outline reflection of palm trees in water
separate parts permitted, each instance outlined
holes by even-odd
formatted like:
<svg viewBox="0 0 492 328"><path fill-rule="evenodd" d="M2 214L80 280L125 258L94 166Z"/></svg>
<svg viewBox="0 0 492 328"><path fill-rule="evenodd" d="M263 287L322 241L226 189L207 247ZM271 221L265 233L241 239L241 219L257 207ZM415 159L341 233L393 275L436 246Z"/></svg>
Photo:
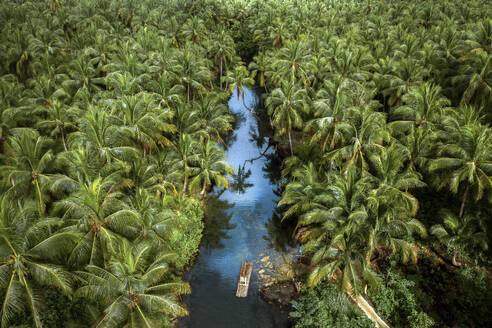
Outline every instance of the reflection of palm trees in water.
<svg viewBox="0 0 492 328"><path fill-rule="evenodd" d="M235 229L235 225L230 223L232 216L230 209L234 207L234 204L219 198L226 189L222 189L221 191L207 199L204 217L206 229L204 229L202 240L202 246L208 250L225 248L221 240L231 238L226 231Z"/></svg>
<svg viewBox="0 0 492 328"><path fill-rule="evenodd" d="M292 248L296 247L296 242L293 237L296 229L296 220L290 219L282 221L282 218L286 209L286 206L277 206L274 210L271 218L265 225L267 231L267 235L262 237L268 242L268 247L278 252L286 252L288 248ZM281 186L277 185L277 187L274 191L275 195L280 199L282 192Z"/></svg>
<svg viewBox="0 0 492 328"><path fill-rule="evenodd" d="M239 193L244 194L247 188L251 187L254 185L252 184L247 182L247 180L251 175L251 169L246 170L245 168L246 162L242 165L243 166L239 165L235 175L233 178L233 180L230 184L230 188L235 191Z"/></svg>

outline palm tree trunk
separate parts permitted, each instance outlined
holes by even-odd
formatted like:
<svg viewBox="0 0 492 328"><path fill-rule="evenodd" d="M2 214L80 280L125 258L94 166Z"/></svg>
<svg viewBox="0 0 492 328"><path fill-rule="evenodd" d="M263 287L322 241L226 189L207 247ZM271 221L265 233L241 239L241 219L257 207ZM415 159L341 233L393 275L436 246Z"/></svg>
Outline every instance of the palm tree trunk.
<svg viewBox="0 0 492 328"><path fill-rule="evenodd" d="M21 206L20 198L17 198L17 202L19 209L22 209L22 204ZM11 179L11 183L14 188L16 184L15 185L15 180L13 179Z"/></svg>
<svg viewBox="0 0 492 328"><path fill-rule="evenodd" d="M292 143L291 132L289 129L288 136L290 148L291 156L293 156L293 148Z"/></svg>
<svg viewBox="0 0 492 328"><path fill-rule="evenodd" d="M60 128L62 141L64 148L65 151L68 151L66 143L64 133L64 129L62 125Z"/></svg>
<svg viewBox="0 0 492 328"><path fill-rule="evenodd" d="M38 206L39 214L41 217L44 213L44 205L42 200L42 196L38 180L36 178L35 183L36 193L38 200Z"/></svg>
<svg viewBox="0 0 492 328"><path fill-rule="evenodd" d="M246 103L245 104L244 93L242 93L241 96L242 101L243 105L248 111L252 112L252 108L248 107Z"/></svg>
<svg viewBox="0 0 492 328"><path fill-rule="evenodd" d="M204 180L202 191L201 189L200 195L203 197L205 195L207 186L206 182Z"/></svg>
<svg viewBox="0 0 492 328"><path fill-rule="evenodd" d="M458 262L456 258L457 254L457 250L455 249L454 248L453 253L452 264L457 267L461 266L461 263Z"/></svg>
<svg viewBox="0 0 492 328"><path fill-rule="evenodd" d="M222 82L223 66L223 59L221 55L220 60L220 88L222 91Z"/></svg>
<svg viewBox="0 0 492 328"><path fill-rule="evenodd" d="M184 180L182 192L184 194L186 193L188 180L187 169L187 165L185 161L184 166ZM185 160L186 162L186 159Z"/></svg>
<svg viewBox="0 0 492 328"><path fill-rule="evenodd" d="M189 104L190 100L190 85L191 84L187 83L187 101Z"/></svg>
<svg viewBox="0 0 492 328"><path fill-rule="evenodd" d="M464 212L465 202L466 202L469 190L469 183L470 182L466 181L466 187L464 192L460 209L459 216L460 220L463 216Z"/></svg>

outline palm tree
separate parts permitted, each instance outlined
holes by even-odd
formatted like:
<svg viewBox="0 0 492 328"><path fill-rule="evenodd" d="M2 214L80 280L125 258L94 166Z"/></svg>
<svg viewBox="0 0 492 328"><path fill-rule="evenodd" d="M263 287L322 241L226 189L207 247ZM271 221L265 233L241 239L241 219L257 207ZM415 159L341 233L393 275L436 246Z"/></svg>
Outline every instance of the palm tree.
<svg viewBox="0 0 492 328"><path fill-rule="evenodd" d="M298 222L299 231L305 229L305 233L301 234L301 241L306 243L305 246L307 250L311 249L311 243L320 246L324 241L327 245L339 229L346 229L350 231L354 230L358 224L364 223L368 215L364 206L366 195L367 197L367 186L360 182L360 175L355 167L351 166L348 170L341 174L333 172L328 176L325 193L326 193L323 203L327 206L318 206L311 210L301 215Z"/></svg>
<svg viewBox="0 0 492 328"><path fill-rule="evenodd" d="M387 103L389 106L400 105L402 96L407 93L411 86L415 85L422 80L428 73L414 58L404 58L400 60L394 61L392 65L392 71L381 78L385 81L385 86L382 91L383 95L387 98Z"/></svg>
<svg viewBox="0 0 492 328"><path fill-rule="evenodd" d="M307 82L307 78L306 65L309 58L306 42L299 40L287 42L286 47L281 48L272 62L275 72L272 76L272 80L276 86L280 86L282 81L286 81L292 83L301 82L305 85Z"/></svg>
<svg viewBox="0 0 492 328"><path fill-rule="evenodd" d="M200 152L190 157L190 161L197 169L197 174L192 180L190 186L192 189L199 185L203 186L199 195L203 197L208 188L214 183L218 188L222 186L227 189L229 186L229 181L225 175L234 175L234 169L224 161L225 155L224 151L217 147L214 142L209 140L199 145Z"/></svg>
<svg viewBox="0 0 492 328"><path fill-rule="evenodd" d="M406 168L406 164L410 157L409 150L403 146L395 143L385 149L379 154L374 154L369 157L369 174L365 175L361 182L370 184L374 187L373 193L379 204L386 202L385 206L388 211L387 215L391 217L398 217L405 213L410 216L416 215L418 208L418 200L407 191L412 189L426 186L421 180L419 174Z"/></svg>
<svg viewBox="0 0 492 328"><path fill-rule="evenodd" d="M278 88L272 91L271 95L266 99L266 107L268 108L268 112L272 117L272 124L277 127L276 131L279 136L287 133L288 137L291 155L293 155L293 149L291 133L292 129L297 128L303 128L303 122L301 113L306 111L306 98L307 94L305 89L298 87L296 84L291 83L287 84L283 84L282 88Z"/></svg>
<svg viewBox="0 0 492 328"><path fill-rule="evenodd" d="M122 135L117 133L118 129L116 124L117 120L106 112L104 109L98 106L91 105L83 117L78 120L79 130L69 135L68 142L70 148L80 146L87 147L103 162L111 162L114 158L119 159L124 159L128 160L137 156L138 152L135 148L129 145L125 145L125 139Z"/></svg>
<svg viewBox="0 0 492 328"><path fill-rule="evenodd" d="M188 186L188 181L190 174L189 167L191 159L196 150L196 141L193 140L189 134L181 134L177 142L174 143L174 148L176 151L179 165L182 167L183 173L183 182L182 193L185 194L187 190Z"/></svg>
<svg viewBox="0 0 492 328"><path fill-rule="evenodd" d="M320 243L313 256L312 263L315 267L309 276L308 283L311 286L315 286L321 281L326 278L331 279L335 278L339 281L340 290L353 294L359 294L363 291L365 283L377 284L378 280L376 275L366 263L365 256L365 241L362 224L355 232L349 232L342 230L332 237L331 241L328 244Z"/></svg>
<svg viewBox="0 0 492 328"><path fill-rule="evenodd" d="M116 253L123 239L127 236L134 236L132 228L136 225L135 218L121 213L127 214L128 205L123 200L123 194L114 187L127 183L119 177L118 172L105 178L98 178L89 183L82 183L66 178L65 184L73 184L77 190L67 197L56 203L55 210L63 213L63 217L66 223L62 231L74 232L78 235L77 243L71 251L67 262L70 267L79 267L87 263L97 265L107 264L111 256Z"/></svg>
<svg viewBox="0 0 492 328"><path fill-rule="evenodd" d="M226 66L233 61L235 54L234 40L232 38L225 29L220 29L216 34L216 39L212 39L209 47L209 51L213 54L214 60L217 65L219 65L219 74L220 88L222 91L222 82L223 72L224 66Z"/></svg>
<svg viewBox="0 0 492 328"><path fill-rule="evenodd" d="M9 192L14 193L11 195L17 198L28 196L34 191L33 199L36 199L37 204L40 215L44 215L45 211L45 192L50 180L49 170L53 159L53 154L51 148L53 141L46 137L39 136L37 131L30 129L16 129L15 135L9 138L9 143L7 151L9 155L6 159L5 164L0 167L0 171L10 185ZM30 188L34 185L34 190Z"/></svg>
<svg viewBox="0 0 492 328"><path fill-rule="evenodd" d="M342 146L324 155L329 159L332 160L342 159L363 169L367 169L367 160L372 154L381 153L384 147L383 143L389 141L391 137L387 128L385 114L364 107L355 107L351 108L345 113L344 117L347 121L349 126L344 129L344 136L342 142Z"/></svg>
<svg viewBox="0 0 492 328"><path fill-rule="evenodd" d="M233 71L229 71L225 77L224 75L223 79L226 83L226 87L230 92L232 94L236 94L237 100L241 97L243 104L245 108L252 112L255 108L249 108L245 102L244 96L245 92L245 88L251 88L254 84L254 76L251 76L244 63L240 62L234 69Z"/></svg>
<svg viewBox="0 0 492 328"><path fill-rule="evenodd" d="M464 64L458 75L454 77L452 81L461 89L464 90L461 99L461 104L471 104L478 108L481 106L487 106L490 102L492 95L492 82L490 82L492 75L492 55L489 54L481 49L478 49Z"/></svg>
<svg viewBox="0 0 492 328"><path fill-rule="evenodd" d="M199 57L193 52L194 48L189 46L178 53L176 60L179 63L174 68L175 73L179 76L183 85L186 89L187 98L188 104L194 96L192 90L201 91L206 90L205 85L211 78L211 73L208 67L208 63L206 60Z"/></svg>
<svg viewBox="0 0 492 328"><path fill-rule="evenodd" d="M180 227L186 223L186 218L180 217L169 208L164 208L155 196L140 188L135 191L135 195L131 199L132 210L130 214L136 221L134 225L135 229L135 242L147 243L155 248L152 249L160 251L173 249L169 243L169 237L173 229ZM121 215L128 215L128 213L122 212Z"/></svg>
<svg viewBox="0 0 492 328"><path fill-rule="evenodd" d="M169 122L173 115L172 111L158 108L149 93L142 92L136 95L130 96L123 96L116 104L113 115L119 116L119 126L118 131L123 135L127 137L141 149L143 149L144 155L148 154L156 150L158 146L169 146L172 144L170 140L164 136L164 133L172 133L176 132L176 127Z"/></svg>
<svg viewBox="0 0 492 328"><path fill-rule="evenodd" d="M46 118L39 121L36 125L41 129L50 129L50 135L51 137L60 135L65 152L68 150L66 142L66 130L76 128L74 123L79 112L76 107L68 107L62 104L59 100L56 99L46 107L41 107L34 111L34 114L41 114L46 116Z"/></svg>
<svg viewBox="0 0 492 328"><path fill-rule="evenodd" d="M488 249L486 230L484 223L482 220L474 216L470 216L466 215L462 217L458 217L448 210L444 209L440 213L443 220L443 225L439 224L432 226L430 230L431 234L435 235L439 240L447 245L447 247L453 250L453 255L452 262L454 266L461 266L457 259L458 253L468 249L474 252L478 246L484 250Z"/></svg>
<svg viewBox="0 0 492 328"><path fill-rule="evenodd" d="M227 106L224 104L225 98L220 94L211 93L199 101L193 104L193 108L196 112L197 119L199 119L200 128L206 133L208 139L218 140L218 141L223 143L222 136L227 134L232 128L231 123L235 120L233 116L229 114Z"/></svg>
<svg viewBox="0 0 492 328"><path fill-rule="evenodd" d="M269 67L271 67L270 59L268 56L261 52L261 53L254 57L254 61L253 61L249 64L248 69L251 71L252 75L258 78L258 85L261 87L265 87L265 88L268 93L267 84L267 80L266 76L269 71Z"/></svg>
<svg viewBox="0 0 492 328"><path fill-rule="evenodd" d="M459 215L462 219L464 212L465 204L468 198L470 188L475 191L475 200L481 199L485 191L492 189L492 136L488 127L480 124L474 124L461 127L451 135L451 142L441 145L439 153L440 157L431 161L429 169L432 172L442 173L437 182L440 189L446 185L453 193L457 193L460 189L464 188Z"/></svg>
<svg viewBox="0 0 492 328"><path fill-rule="evenodd" d="M390 114L391 120L395 122L389 126L397 124L397 128L408 127L410 124L418 126L422 125L425 129L429 125L439 124L446 106L450 105L450 101L441 95L441 89L439 86L429 83L425 83L409 89L411 90L401 98L405 105L397 107Z"/></svg>
<svg viewBox="0 0 492 328"><path fill-rule="evenodd" d="M313 135L311 139L311 143L315 143L320 142L321 150L323 154L327 150L333 150L336 144L341 141L343 134L343 130L347 123L343 121L343 114L346 108L351 105L350 95L346 83L339 79L334 81L329 80L325 80L323 86L316 94L316 100L313 101L314 114L315 118L310 121L306 124L305 130L309 131L313 131Z"/></svg>
<svg viewBox="0 0 492 328"><path fill-rule="evenodd" d="M71 246L70 240L62 236L57 235L50 237L47 229L48 221L52 224L58 220L40 220L37 211L27 207L22 210L17 209L10 200L3 196L0 200L0 242L1 246L0 275L0 285L5 294L0 314L0 324L2 328L10 327L16 322L15 318L23 313L25 307L32 314L33 326L37 328L43 327L41 320L42 316L42 300L40 295L42 288L55 288L66 294L71 294L71 278L69 274L62 266L49 263L46 258L53 259L63 253L66 248Z"/></svg>
<svg viewBox="0 0 492 328"><path fill-rule="evenodd" d="M76 291L75 296L88 298L99 304L104 310L102 316L94 323L94 327L113 327L123 325L134 328L141 327L151 328L160 327L166 323L166 314L174 317L188 314L187 310L178 302L177 295L189 293L189 285L180 281L171 281L169 276L169 264L170 254L163 253L151 259L150 246L137 246L132 249L127 244L120 254L113 258L106 269L91 265L86 266L86 272L81 271L75 272L84 285Z"/></svg>
<svg viewBox="0 0 492 328"><path fill-rule="evenodd" d="M292 174L294 181L291 181L286 187L278 204L278 206L289 205L289 208L285 212L282 220L294 215L301 215L312 210L326 208L329 198L325 191L325 185L319 176L318 171L314 164L310 162L309 164L295 170Z"/></svg>
<svg viewBox="0 0 492 328"><path fill-rule="evenodd" d="M194 16L189 19L183 24L182 29L182 34L184 39L190 41L194 43L199 43L203 40L207 39L207 29L205 25L203 20L197 16Z"/></svg>

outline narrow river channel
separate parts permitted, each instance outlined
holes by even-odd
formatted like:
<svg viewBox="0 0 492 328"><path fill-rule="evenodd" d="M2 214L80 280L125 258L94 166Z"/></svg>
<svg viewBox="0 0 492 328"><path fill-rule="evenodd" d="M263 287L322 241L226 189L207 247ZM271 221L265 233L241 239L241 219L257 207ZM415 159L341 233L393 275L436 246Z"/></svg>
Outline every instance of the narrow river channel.
<svg viewBox="0 0 492 328"><path fill-rule="evenodd" d="M179 327L214 328L228 328L245 327L266 328L273 327L277 328L288 327L288 311L262 301L258 289L261 278L268 269L270 262L279 262L282 258L282 253L274 249L272 240L282 239L278 236L272 236L272 230L277 231L279 215L275 212L279 196L274 193L277 188L273 177L279 175L280 167L277 163L273 149L268 148L268 139L260 127L258 120L245 108L242 101L234 93L229 102L230 112L236 116L235 128L226 142L227 160L235 169L237 174L228 190L213 193L208 204L206 226L199 257L196 263L186 277L191 286L192 293L184 299L191 314L179 322ZM241 261L253 261L254 264L248 298L239 300L235 295ZM245 102L248 107L255 106L258 102L257 96L248 89L245 94Z"/></svg>

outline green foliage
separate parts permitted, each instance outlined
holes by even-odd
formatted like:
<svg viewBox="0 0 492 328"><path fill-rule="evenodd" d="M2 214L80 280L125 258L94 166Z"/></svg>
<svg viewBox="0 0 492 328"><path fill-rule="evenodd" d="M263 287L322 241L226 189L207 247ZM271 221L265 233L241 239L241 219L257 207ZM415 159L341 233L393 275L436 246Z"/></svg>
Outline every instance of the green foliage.
<svg viewBox="0 0 492 328"><path fill-rule="evenodd" d="M295 328L300 328L329 327L344 328L354 327L361 328L369 328L375 326L370 320L360 313L356 305L352 304L345 295L340 295L335 285L325 281L314 288L303 288L303 295L291 303L294 310L289 315L296 320Z"/></svg>
<svg viewBox="0 0 492 328"><path fill-rule="evenodd" d="M174 226L169 237L169 244L174 246L172 251L176 253L177 257L176 265L178 269L183 269L183 267L190 263L193 257L197 252L202 238L202 234L204 226L203 221L203 212L200 202L194 199L186 199L180 210L182 216L178 216L178 224Z"/></svg>
<svg viewBox="0 0 492 328"><path fill-rule="evenodd" d="M87 306L90 304L87 300L75 298L70 298L54 290L43 290L43 296L45 309L43 312L41 321L43 322L43 327L54 328L68 325L71 323L76 323L80 325L90 325L91 323L90 317L87 312Z"/></svg>
<svg viewBox="0 0 492 328"><path fill-rule="evenodd" d="M384 278L381 286L377 289L371 289L369 293L370 298L379 314L388 321L391 326L400 327L423 328L434 327L434 320L426 313L422 309L420 305L421 301L419 298L420 295L415 283L402 277L398 273L389 272Z"/></svg>

